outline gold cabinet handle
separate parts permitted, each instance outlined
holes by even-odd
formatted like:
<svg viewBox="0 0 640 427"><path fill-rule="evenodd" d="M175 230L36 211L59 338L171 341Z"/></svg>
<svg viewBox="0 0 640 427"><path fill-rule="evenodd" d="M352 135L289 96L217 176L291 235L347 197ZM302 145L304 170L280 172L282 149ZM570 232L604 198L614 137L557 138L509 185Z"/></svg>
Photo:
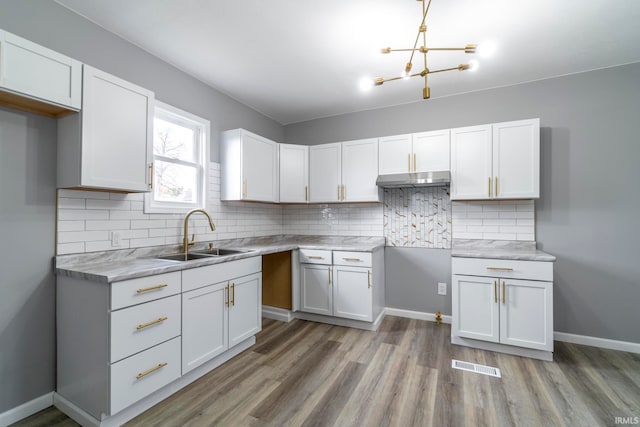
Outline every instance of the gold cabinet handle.
<svg viewBox="0 0 640 427"><path fill-rule="evenodd" d="M165 316L166 317L161 317L157 319L146 323L140 324L135 328L138 330L140 330L148 327L162 322L167 320L169 318Z"/></svg>
<svg viewBox="0 0 640 427"><path fill-rule="evenodd" d="M139 294L152 291L158 290L164 288L168 286L168 284L160 284L158 285L146 288L143 288L137 289L136 293Z"/></svg>
<svg viewBox="0 0 640 427"><path fill-rule="evenodd" d="M408 157L408 172L411 172L411 155L409 152Z"/></svg>
<svg viewBox="0 0 640 427"><path fill-rule="evenodd" d="M343 183L342 188L342 199L343 201L346 200L346 187Z"/></svg>
<svg viewBox="0 0 640 427"><path fill-rule="evenodd" d="M507 267L486 267L487 270L507 271L513 271L513 268Z"/></svg>
<svg viewBox="0 0 640 427"><path fill-rule="evenodd" d="M167 362L163 362L154 367L147 370L136 375L136 379L138 380L162 368L168 365L168 363Z"/></svg>
<svg viewBox="0 0 640 427"><path fill-rule="evenodd" d="M231 302L231 306L235 306L235 283L232 283L231 286L232 293Z"/></svg>
<svg viewBox="0 0 640 427"><path fill-rule="evenodd" d="M321 256L309 256L306 258L313 259L319 259L321 260L325 258Z"/></svg>
<svg viewBox="0 0 640 427"><path fill-rule="evenodd" d="M502 301L503 305L506 304L506 283L504 280L502 283Z"/></svg>
<svg viewBox="0 0 640 427"><path fill-rule="evenodd" d="M488 177L488 197L491 197L491 177Z"/></svg>
<svg viewBox="0 0 640 427"><path fill-rule="evenodd" d="M358 262L362 262L362 260L358 258L343 258L344 261Z"/></svg>
<svg viewBox="0 0 640 427"><path fill-rule="evenodd" d="M417 155L418 154L414 153L413 162L413 171L415 172L417 169Z"/></svg>
<svg viewBox="0 0 640 427"><path fill-rule="evenodd" d="M497 281L495 280L493 281L494 291L494 302L497 303L498 303L498 296L497 285Z"/></svg>
<svg viewBox="0 0 640 427"><path fill-rule="evenodd" d="M149 188L152 189L153 189L153 185L154 169L154 164L152 161L149 165L150 174L149 181Z"/></svg>
<svg viewBox="0 0 640 427"><path fill-rule="evenodd" d="M367 270L368 276L368 287L370 290L371 286L371 271L369 270Z"/></svg>
<svg viewBox="0 0 640 427"><path fill-rule="evenodd" d="M331 267L328 267L329 284L330 286L332 282L332 274Z"/></svg>
<svg viewBox="0 0 640 427"><path fill-rule="evenodd" d="M225 300L226 307L229 307L230 305L230 286L231 285L227 284L226 289L226 302Z"/></svg>
<svg viewBox="0 0 640 427"><path fill-rule="evenodd" d="M494 196L497 197L498 197L498 178L499 177L495 176L495 181Z"/></svg>
<svg viewBox="0 0 640 427"><path fill-rule="evenodd" d="M341 196L341 187L339 184L337 187L337 197L338 201L340 200Z"/></svg>
<svg viewBox="0 0 640 427"><path fill-rule="evenodd" d="M308 188L308 186L305 186L305 201L309 201Z"/></svg>

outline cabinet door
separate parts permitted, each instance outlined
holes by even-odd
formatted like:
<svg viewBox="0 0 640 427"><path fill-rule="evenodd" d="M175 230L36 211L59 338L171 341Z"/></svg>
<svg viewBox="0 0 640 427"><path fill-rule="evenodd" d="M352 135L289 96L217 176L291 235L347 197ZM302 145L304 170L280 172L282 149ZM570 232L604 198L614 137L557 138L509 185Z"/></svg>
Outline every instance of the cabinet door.
<svg viewBox="0 0 640 427"><path fill-rule="evenodd" d="M412 134L406 134L379 138L379 165L378 172L380 175L384 174L407 173L412 171Z"/></svg>
<svg viewBox="0 0 640 427"><path fill-rule="evenodd" d="M493 124L493 163L494 197L511 199L516 198L539 198L540 148L539 119L527 120Z"/></svg>
<svg viewBox="0 0 640 427"><path fill-rule="evenodd" d="M242 199L247 200L273 202L278 201L277 188L278 167L277 160L278 156L277 149L278 151L277 143L250 133L243 131L242 148L242 155L241 159L244 190Z"/></svg>
<svg viewBox="0 0 640 427"><path fill-rule="evenodd" d="M367 268L336 266L333 269L333 316L365 321L372 321L372 282L371 269Z"/></svg>
<svg viewBox="0 0 640 427"><path fill-rule="evenodd" d="M11 91L78 110L81 108L82 71L82 64L78 61L12 34L0 30L0 86Z"/></svg>
<svg viewBox="0 0 640 427"><path fill-rule="evenodd" d="M378 173L378 138L354 141L342 142L342 182L343 188L342 200L349 202L379 201L379 190L376 184L376 180Z"/></svg>
<svg viewBox="0 0 640 427"><path fill-rule="evenodd" d="M81 186L104 188L129 191L148 191L148 166L152 145L153 93L123 80L88 66L84 65L83 72L82 148L81 175Z"/></svg>
<svg viewBox="0 0 640 427"><path fill-rule="evenodd" d="M487 199L492 197L492 171L491 167L492 157L492 130L491 125L451 129L451 199Z"/></svg>
<svg viewBox="0 0 640 427"><path fill-rule="evenodd" d="M452 335L492 342L499 342L500 337L499 330L500 322L499 318L498 289L497 280L492 278L471 276L453 275L452 292Z"/></svg>
<svg viewBox="0 0 640 427"><path fill-rule="evenodd" d="M413 135L413 168L414 172L445 171L450 170L450 130L445 130L417 133Z"/></svg>
<svg viewBox="0 0 640 427"><path fill-rule="evenodd" d="M308 190L309 173L308 169L309 159L309 147L305 146L288 144L279 144L280 156L279 162L280 184L280 193L279 198L280 202L289 203L303 203L308 201Z"/></svg>
<svg viewBox="0 0 640 427"><path fill-rule="evenodd" d="M548 351L553 351L553 295L552 282L547 282L511 279L500 279L501 290L500 301L500 343Z"/></svg>
<svg viewBox="0 0 640 427"><path fill-rule="evenodd" d="M227 281L188 292L182 293L182 374L184 374L227 350L228 346L228 329L227 318L228 306Z"/></svg>
<svg viewBox="0 0 640 427"><path fill-rule="evenodd" d="M309 147L309 169L310 175L309 182L311 202L339 202L341 193L340 185L342 180L341 171L341 143L332 143L313 146Z"/></svg>
<svg viewBox="0 0 640 427"><path fill-rule="evenodd" d="M318 314L329 315L333 315L333 295L331 289L332 273L331 266L325 265L321 265L301 264L301 311Z"/></svg>
<svg viewBox="0 0 640 427"><path fill-rule="evenodd" d="M229 349L257 333L261 330L261 313L262 301L261 292L262 288L261 279L261 274L258 273L236 279L230 280L229 326Z"/></svg>

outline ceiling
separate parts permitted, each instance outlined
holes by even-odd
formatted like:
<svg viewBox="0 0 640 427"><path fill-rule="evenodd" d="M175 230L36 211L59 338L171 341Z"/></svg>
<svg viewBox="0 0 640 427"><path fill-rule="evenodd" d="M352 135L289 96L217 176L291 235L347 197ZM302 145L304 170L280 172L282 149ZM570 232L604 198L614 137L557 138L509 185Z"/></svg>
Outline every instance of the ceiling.
<svg viewBox="0 0 640 427"><path fill-rule="evenodd" d="M392 77L401 73L408 58L406 53L379 54L381 47L405 48L412 46L421 17L421 2L413 0L334 0L312 1L290 0L135 0L54 0L59 3L226 94L285 125L317 118L388 106L422 101L422 78L394 81L362 92L358 82L364 77ZM527 1L501 0L433 0L427 18L429 47L456 47L471 43L494 42L497 51L490 57L477 57L480 65L477 71L439 73L429 77L432 99L451 95L640 61L640 2L636 0L547 0ZM477 56L456 52L432 52L428 54L430 70L455 66ZM414 62L414 72L422 69L420 60Z"/></svg>

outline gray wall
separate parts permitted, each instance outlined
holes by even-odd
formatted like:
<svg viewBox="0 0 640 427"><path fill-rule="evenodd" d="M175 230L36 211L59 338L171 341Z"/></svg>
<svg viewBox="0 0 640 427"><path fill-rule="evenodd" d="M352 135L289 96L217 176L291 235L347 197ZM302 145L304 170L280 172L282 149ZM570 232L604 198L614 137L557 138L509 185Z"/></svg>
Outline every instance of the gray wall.
<svg viewBox="0 0 640 427"><path fill-rule="evenodd" d="M4 243L0 248L0 414L55 389L55 285L51 270L54 253L56 154L56 121L0 107L0 234ZM283 128L280 124L219 92L49 0L0 0L0 28L55 50L154 91L157 99L211 120L211 160L219 161L219 131L241 127L277 141L283 141Z"/></svg>
<svg viewBox="0 0 640 427"><path fill-rule="evenodd" d="M211 124L211 161L219 161L219 131L241 127L279 142L283 142L283 127L275 121L238 102L109 32L50 0L0 0L0 28L62 53L155 92L156 99L210 120Z"/></svg>
<svg viewBox="0 0 640 427"><path fill-rule="evenodd" d="M56 120L10 110L0 107L0 234L2 241L0 248L0 413L54 390L55 381L55 290L52 263L54 248L56 167L55 163L56 153Z"/></svg>
<svg viewBox="0 0 640 427"><path fill-rule="evenodd" d="M638 118L640 114L640 63L484 91L289 125L285 127L286 142L312 144L537 117L541 118L541 199L536 202L536 238L541 249L556 255L554 298L555 331L640 343L640 263L637 259L640 225L637 219L640 211L640 192L637 187L640 177L640 144L638 140ZM396 272L391 266L388 277L402 281L418 275L420 270ZM411 288L404 296L396 295L401 304L410 305L417 291ZM391 84L373 90L394 90ZM437 84L433 84L432 93L437 97Z"/></svg>
<svg viewBox="0 0 640 427"><path fill-rule="evenodd" d="M443 249L385 247L385 286L386 306L400 309L431 313L439 311L443 314L451 314L451 251ZM447 296L437 295L437 286L439 282L447 283Z"/></svg>

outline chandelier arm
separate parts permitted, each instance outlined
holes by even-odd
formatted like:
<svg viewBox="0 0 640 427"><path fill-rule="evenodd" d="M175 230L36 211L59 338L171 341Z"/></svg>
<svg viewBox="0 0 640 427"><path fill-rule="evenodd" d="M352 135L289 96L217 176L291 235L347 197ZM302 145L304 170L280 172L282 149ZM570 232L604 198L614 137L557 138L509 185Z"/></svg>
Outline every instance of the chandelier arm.
<svg viewBox="0 0 640 427"><path fill-rule="evenodd" d="M412 52L408 63L411 64L413 60L413 58L419 38L421 31L422 26L424 26L426 19L427 14L430 6L431 0L429 0L427 5L425 9L425 0L420 0L422 1L423 11L423 15L421 23L414 44L413 50Z"/></svg>
<svg viewBox="0 0 640 427"><path fill-rule="evenodd" d="M431 74L443 72L455 70L460 70L460 66L455 66L457 67L453 67L436 70L430 70L429 69L428 74Z"/></svg>

